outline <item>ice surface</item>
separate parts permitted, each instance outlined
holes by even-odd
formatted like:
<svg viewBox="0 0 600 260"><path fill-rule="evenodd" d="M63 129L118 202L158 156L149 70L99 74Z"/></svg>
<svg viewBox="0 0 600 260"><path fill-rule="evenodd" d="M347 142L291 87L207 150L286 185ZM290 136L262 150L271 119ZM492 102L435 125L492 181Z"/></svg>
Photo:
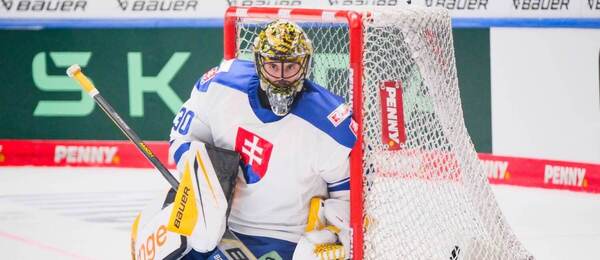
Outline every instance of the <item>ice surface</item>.
<svg viewBox="0 0 600 260"><path fill-rule="evenodd" d="M137 213L149 201L167 190L168 186L157 171L150 170L111 168L80 168L0 167L0 251L6 259L130 259L130 226ZM600 259L600 194L590 194L509 186L493 186L500 205L516 234L528 249L539 259Z"/></svg>

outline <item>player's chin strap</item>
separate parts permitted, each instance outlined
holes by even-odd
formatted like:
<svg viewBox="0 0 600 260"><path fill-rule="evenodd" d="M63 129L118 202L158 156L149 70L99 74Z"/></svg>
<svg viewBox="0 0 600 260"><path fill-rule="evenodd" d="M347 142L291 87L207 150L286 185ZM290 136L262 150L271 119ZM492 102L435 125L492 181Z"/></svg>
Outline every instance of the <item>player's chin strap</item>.
<svg viewBox="0 0 600 260"><path fill-rule="evenodd" d="M311 199L308 221L305 233L300 239L295 249L293 259L296 260L326 260L349 259L349 249L350 237L348 221L349 219L349 203L346 201L331 199L324 200L316 197Z"/></svg>

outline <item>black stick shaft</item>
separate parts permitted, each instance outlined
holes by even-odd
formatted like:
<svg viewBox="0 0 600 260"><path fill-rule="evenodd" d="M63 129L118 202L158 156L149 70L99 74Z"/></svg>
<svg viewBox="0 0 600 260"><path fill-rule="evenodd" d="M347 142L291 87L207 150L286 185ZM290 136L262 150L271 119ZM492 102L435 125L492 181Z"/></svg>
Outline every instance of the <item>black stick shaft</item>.
<svg viewBox="0 0 600 260"><path fill-rule="evenodd" d="M144 156L163 176L169 183L174 190L177 190L179 184L178 180L174 177L159 159L155 155L151 150L127 124L120 116L104 98L98 93L93 98L95 102L99 105L106 114L119 128L127 138L135 144L138 149Z"/></svg>
<svg viewBox="0 0 600 260"><path fill-rule="evenodd" d="M134 143L138 149L146 158L163 176L169 183L174 190L177 191L179 184L178 180L175 178L150 149L128 125L104 98L100 94L93 84L81 71L79 65L72 65L67 71L68 75L79 83L84 90L89 94L111 120L115 123L128 139ZM230 260L240 259L240 253L244 258L242 259L256 260L256 258L252 253L239 239L238 237L227 228L221 242L218 246L219 249L223 247L222 253L228 252L230 255L225 257Z"/></svg>

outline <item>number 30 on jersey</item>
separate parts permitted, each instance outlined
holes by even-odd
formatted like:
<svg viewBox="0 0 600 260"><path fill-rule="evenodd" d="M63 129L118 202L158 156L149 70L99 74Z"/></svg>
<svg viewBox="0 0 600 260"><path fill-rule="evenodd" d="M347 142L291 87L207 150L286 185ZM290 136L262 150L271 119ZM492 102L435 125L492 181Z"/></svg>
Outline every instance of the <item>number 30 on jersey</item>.
<svg viewBox="0 0 600 260"><path fill-rule="evenodd" d="M187 134L191 125L191 121L192 121L195 115L195 113L191 110L189 110L184 107L182 107L178 113L174 121L173 122L173 130L174 130L183 135Z"/></svg>

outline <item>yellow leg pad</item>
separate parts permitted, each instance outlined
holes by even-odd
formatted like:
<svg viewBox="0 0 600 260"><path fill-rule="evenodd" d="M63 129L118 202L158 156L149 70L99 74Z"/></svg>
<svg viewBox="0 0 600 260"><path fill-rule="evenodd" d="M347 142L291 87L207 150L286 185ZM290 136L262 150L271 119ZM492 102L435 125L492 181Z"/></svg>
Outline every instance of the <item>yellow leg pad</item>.
<svg viewBox="0 0 600 260"><path fill-rule="evenodd" d="M187 160L185 163L183 176L178 188L175 199L173 203L173 208L167 228L167 230L184 235L189 236L193 231L198 219L194 187L192 180L192 175L190 169L189 163Z"/></svg>

